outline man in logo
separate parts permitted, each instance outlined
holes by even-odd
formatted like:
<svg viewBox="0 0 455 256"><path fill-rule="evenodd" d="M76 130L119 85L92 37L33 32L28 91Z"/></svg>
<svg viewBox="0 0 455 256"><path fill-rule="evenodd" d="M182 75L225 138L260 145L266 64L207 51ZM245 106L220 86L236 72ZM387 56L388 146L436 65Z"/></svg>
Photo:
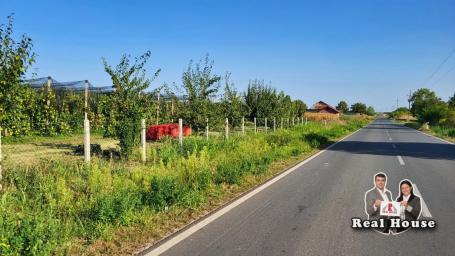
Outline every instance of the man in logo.
<svg viewBox="0 0 455 256"><path fill-rule="evenodd" d="M380 210L381 202L385 201L386 202L392 202L392 197L391 192L385 188L387 180L385 173L379 172L374 177L374 183L375 187L367 191L365 195L365 211L367 214L369 219L372 220L384 219L385 226L383 227L376 228L377 231L387 234L389 233L390 225L390 219L386 217L380 215Z"/></svg>

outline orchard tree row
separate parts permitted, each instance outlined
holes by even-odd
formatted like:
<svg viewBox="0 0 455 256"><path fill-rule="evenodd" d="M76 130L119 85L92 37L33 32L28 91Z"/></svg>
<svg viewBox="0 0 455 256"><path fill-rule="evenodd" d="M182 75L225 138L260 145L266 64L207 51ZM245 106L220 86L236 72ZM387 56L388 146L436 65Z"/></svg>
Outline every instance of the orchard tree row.
<svg viewBox="0 0 455 256"><path fill-rule="evenodd" d="M53 135L82 131L84 115L86 111L93 130L102 131L105 136L118 138L123 149L138 143L138 131L141 119L147 119L149 123L175 122L177 118L181 118L196 131L203 129L208 119L211 126L221 125L225 118L229 118L232 126L239 126L243 116L247 121L256 118L282 118L301 117L307 108L306 104L300 100L294 100L282 91L277 91L271 84L267 84L262 80L251 80L245 92L239 92L231 81L229 71L222 76L214 73L212 60L207 56L196 63L190 62L182 77L180 85L166 85L152 87L152 81L161 74L159 69L149 75L145 67L151 56L150 50L136 58L126 55L122 56L118 64L113 66L103 58L104 69L112 81L113 93L89 92L88 105L85 109L85 96L83 92L67 90L58 90L44 83L41 89L33 89L25 83L25 76L35 61L32 39L23 34L17 41L13 33L13 17L9 16L6 24L0 26L0 125L3 134L8 136Z"/></svg>

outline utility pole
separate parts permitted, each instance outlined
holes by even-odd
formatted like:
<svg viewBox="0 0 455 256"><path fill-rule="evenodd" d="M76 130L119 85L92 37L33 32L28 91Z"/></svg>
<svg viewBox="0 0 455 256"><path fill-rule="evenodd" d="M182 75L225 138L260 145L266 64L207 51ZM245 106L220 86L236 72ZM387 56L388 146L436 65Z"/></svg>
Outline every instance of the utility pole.
<svg viewBox="0 0 455 256"><path fill-rule="evenodd" d="M411 89L409 92L408 99L408 108L410 111L411 105L412 93Z"/></svg>
<svg viewBox="0 0 455 256"><path fill-rule="evenodd" d="M396 103L396 109L398 109L399 101L398 97L397 96Z"/></svg>

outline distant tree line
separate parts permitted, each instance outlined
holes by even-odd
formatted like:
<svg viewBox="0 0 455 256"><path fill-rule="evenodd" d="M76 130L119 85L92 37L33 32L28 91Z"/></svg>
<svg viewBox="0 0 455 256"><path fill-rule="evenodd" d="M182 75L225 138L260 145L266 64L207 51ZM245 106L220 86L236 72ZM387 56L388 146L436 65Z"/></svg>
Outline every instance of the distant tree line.
<svg viewBox="0 0 455 256"><path fill-rule="evenodd" d="M372 116L376 114L374 108L371 106L366 107L368 106L366 104L359 102L352 104L350 108L349 107L347 102L345 101L340 101L336 107L337 110L343 113L348 114L346 113L360 114L364 114Z"/></svg>

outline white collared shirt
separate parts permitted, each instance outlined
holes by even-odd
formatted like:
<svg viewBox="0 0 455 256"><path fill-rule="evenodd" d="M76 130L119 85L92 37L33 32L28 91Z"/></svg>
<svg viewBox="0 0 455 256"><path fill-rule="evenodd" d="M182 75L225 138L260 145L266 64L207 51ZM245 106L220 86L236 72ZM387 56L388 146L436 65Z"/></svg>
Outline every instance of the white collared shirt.
<svg viewBox="0 0 455 256"><path fill-rule="evenodd" d="M383 199L383 201L388 202L389 200L387 196L386 192L388 192L389 191L384 188L382 191L378 188L376 188L379 192L381 196Z"/></svg>
<svg viewBox="0 0 455 256"><path fill-rule="evenodd" d="M383 199L383 201L388 202L389 202L389 200L386 193L387 192L389 191L384 188L382 191L380 189L376 187L377 190L380 194ZM373 207L374 211L377 211L377 208L374 204Z"/></svg>
<svg viewBox="0 0 455 256"><path fill-rule="evenodd" d="M412 206L408 205L407 205L405 209L406 211L411 212L413 208ZM403 195L403 201L404 201L408 202L410 197L410 195L407 196Z"/></svg>
<svg viewBox="0 0 455 256"><path fill-rule="evenodd" d="M408 202L410 197L410 195L407 196L403 195L403 201L404 201Z"/></svg>

